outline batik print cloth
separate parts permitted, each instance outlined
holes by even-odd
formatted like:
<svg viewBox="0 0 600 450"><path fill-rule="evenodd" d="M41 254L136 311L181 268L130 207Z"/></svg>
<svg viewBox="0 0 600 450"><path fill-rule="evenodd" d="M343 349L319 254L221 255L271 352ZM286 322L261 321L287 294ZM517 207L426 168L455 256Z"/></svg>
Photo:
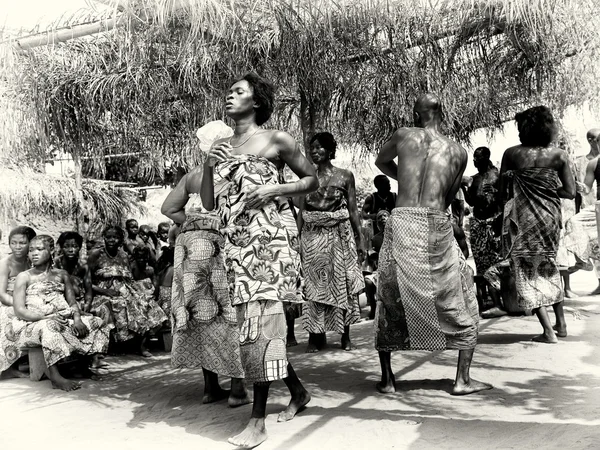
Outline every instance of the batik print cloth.
<svg viewBox="0 0 600 450"><path fill-rule="evenodd" d="M505 206L505 223L503 231L504 244L510 259L511 268L515 278L519 307L525 310L529 310L558 303L563 300L563 291L558 267L556 261L561 225L561 203L557 193L560 182L556 171L548 168L529 168L507 172L508 179L512 179L514 196Z"/></svg>
<svg viewBox="0 0 600 450"><path fill-rule="evenodd" d="M115 339L119 341L125 341L159 327L166 322L167 317L155 300L152 286L144 280L134 281L129 267L124 266L121 261L126 261L126 258L110 258L104 250L98 260L98 267L95 272L94 277L98 286L103 289L112 289L118 291L119 295L114 297L95 295L92 304L92 312L101 316L102 307L108 307L112 314L116 326ZM119 252L124 252L120 248Z"/></svg>
<svg viewBox="0 0 600 450"><path fill-rule="evenodd" d="M207 212L202 206L201 197L197 194L191 194L185 208L186 219L176 240L171 304L173 332L172 363L173 367L197 368L201 367L223 376L238 378L244 377L240 354L239 333L236 313L231 304L223 255L223 238L218 232L220 221L219 216Z"/></svg>
<svg viewBox="0 0 600 450"><path fill-rule="evenodd" d="M171 321L171 304L172 290L171 286L159 286L158 293L158 297L157 302L167 317L167 321L165 322L164 326L170 329L172 328Z"/></svg>
<svg viewBox="0 0 600 450"><path fill-rule="evenodd" d="M306 302L303 306L303 327L310 333L323 333L327 331L344 332L344 327L360 321L360 312L358 302L358 293L364 289L364 279L359 265L355 240L349 217L349 212L345 206L335 211L303 211L303 225L301 247L302 261L305 268L304 290Z"/></svg>
<svg viewBox="0 0 600 450"><path fill-rule="evenodd" d="M89 355L106 352L108 346L109 336L113 324L108 324L100 318L89 315L81 314L81 320L89 330L89 334L84 338L77 337L73 331L73 311L65 299L64 294L64 283L55 281L42 281L31 284L26 291L26 306L28 310L46 315L56 314L69 321L67 326L63 325L55 320L48 319L32 322L19 319L15 314L13 308L0 308L1 331L0 340L0 372L10 367L15 361L21 357L25 348L41 346L46 364L49 367L74 353Z"/></svg>
<svg viewBox="0 0 600 450"><path fill-rule="evenodd" d="M501 219L501 214L487 219L479 219L473 216L470 219L470 243L477 274L482 276L490 267L498 263L501 259L501 238L499 232L495 230L497 221Z"/></svg>
<svg viewBox="0 0 600 450"><path fill-rule="evenodd" d="M472 272L454 238L450 217L447 213L435 209L419 207L403 207L394 209L386 224L382 249L379 257L377 305L375 321L376 347L378 351L415 350L472 349L476 346L478 331L478 308L474 289Z"/></svg>
<svg viewBox="0 0 600 450"><path fill-rule="evenodd" d="M225 239L224 245L232 302L238 309L238 324L240 328L240 351L246 379L254 382L271 381L287 377L286 336L286 316L284 308L302 301L302 283L297 226L287 200L283 198L274 200L259 210L246 208L245 191L251 187L279 184L280 175L275 165L265 158L252 155L236 155L215 165L215 196L222 220L221 231Z"/></svg>

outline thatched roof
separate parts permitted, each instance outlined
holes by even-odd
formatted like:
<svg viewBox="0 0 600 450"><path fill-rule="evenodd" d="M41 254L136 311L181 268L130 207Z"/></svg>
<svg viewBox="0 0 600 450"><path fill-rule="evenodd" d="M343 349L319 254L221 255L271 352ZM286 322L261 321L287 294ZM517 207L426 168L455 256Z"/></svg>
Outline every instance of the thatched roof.
<svg viewBox="0 0 600 450"><path fill-rule="evenodd" d="M137 192L131 189L116 187L109 183L83 179L82 190L77 189L73 179L50 176L29 170L19 170L0 168L0 218L4 219L20 215L46 216L50 218L62 220L89 217L91 228L110 223L120 224L130 215L145 214L145 209L137 199Z"/></svg>
<svg viewBox="0 0 600 450"><path fill-rule="evenodd" d="M52 145L77 154L95 157L95 174L103 175L105 154L141 151L143 165L149 176L161 172L166 159L179 166L193 166L198 162L193 131L211 119L224 119L223 93L233 76L253 69L274 80L279 89L279 103L271 124L284 127L299 137L327 127L344 140L375 151L395 128L411 122L413 100L422 91L435 91L444 99L447 133L464 141L475 128L494 127L511 118L516 109L544 102L559 113L568 105L598 98L600 29L589 22L597 13L595 0L580 0L576 8L561 0L510 0L482 2L471 0L426 2L418 0L364 0L334 2L322 0L221 0L141 0L114 7L120 24L109 33L21 52L12 50L2 72L11 85L6 98L16 100L31 118L21 124L10 123L5 129L18 129L17 138L3 137L3 147L37 158Z"/></svg>

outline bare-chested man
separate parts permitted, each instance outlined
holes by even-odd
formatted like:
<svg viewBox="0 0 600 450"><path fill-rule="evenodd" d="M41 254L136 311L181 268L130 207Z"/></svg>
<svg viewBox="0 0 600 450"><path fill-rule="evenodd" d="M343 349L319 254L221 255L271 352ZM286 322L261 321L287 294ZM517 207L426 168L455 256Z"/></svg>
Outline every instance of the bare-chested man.
<svg viewBox="0 0 600 450"><path fill-rule="evenodd" d="M459 350L458 368L452 394L465 395L493 387L470 378L469 369L477 341L478 327L478 310L473 285L472 275L454 238L448 209L460 186L469 155L464 149L441 133L441 103L436 95L424 94L418 98L414 108L414 120L418 128L402 128L397 130L378 155L376 165L387 176L400 180L396 206L386 224L384 243L379 258L379 281L375 322L377 347L383 375L376 388L382 393L395 393L396 384L391 365L391 350L440 350L448 348Z"/></svg>

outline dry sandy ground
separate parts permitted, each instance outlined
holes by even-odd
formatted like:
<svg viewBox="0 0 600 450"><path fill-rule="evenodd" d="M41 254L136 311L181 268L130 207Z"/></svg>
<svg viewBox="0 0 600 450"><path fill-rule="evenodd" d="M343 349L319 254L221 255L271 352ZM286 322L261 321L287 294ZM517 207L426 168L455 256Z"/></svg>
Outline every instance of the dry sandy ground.
<svg viewBox="0 0 600 450"><path fill-rule="evenodd" d="M494 383L495 390L460 398L449 396L457 353L451 351L394 353L393 361L400 392L387 397L374 391L379 371L377 355L373 347L372 322L363 322L353 327L356 350L348 353L340 350L337 336L329 334L330 348L318 354L305 355L306 336L297 324L297 332L301 344L290 351L290 360L314 398L308 408L289 423L276 423L277 414L288 402L287 392L282 382L273 383L268 410L267 426L270 437L259 449L375 449L474 448L478 449L599 448L600 428L600 297L584 297L567 302L569 337L554 345L529 342L540 329L535 317L502 318L482 321L480 340L472 370L472 376ZM224 402L208 405L200 404L203 385L201 371L171 369L168 355L162 353L149 360L134 356L109 357L110 369L103 381L86 381L81 391L66 393L52 390L48 381L11 380L0 382L0 448L89 449L231 449L226 439L243 428L251 411L250 405L230 410ZM583 293L595 286L590 272L574 276L574 290ZM574 318L573 310L580 314L580 319Z"/></svg>

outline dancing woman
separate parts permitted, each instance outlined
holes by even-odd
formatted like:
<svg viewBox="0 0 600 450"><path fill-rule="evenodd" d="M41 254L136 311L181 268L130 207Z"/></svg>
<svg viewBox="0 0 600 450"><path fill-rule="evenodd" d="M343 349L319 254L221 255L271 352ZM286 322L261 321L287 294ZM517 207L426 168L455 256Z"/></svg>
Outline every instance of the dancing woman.
<svg viewBox="0 0 600 450"><path fill-rule="evenodd" d="M254 401L251 419L245 430L228 441L235 445L249 447L257 446L267 438L265 426L266 407L270 382L283 379L290 391L292 398L289 405L279 416L278 421L289 421L310 401L310 396L301 383L286 356L286 319L284 303L298 303L302 301L302 283L297 226L286 198L305 195L317 189L318 183L314 169L288 133L260 128L270 117L273 110L274 90L273 84L251 72L233 84L227 94L225 107L227 115L235 121L234 135L229 138L217 140L210 149L205 167L202 190L206 195L205 207L213 209L209 203L214 185L216 208L221 214L226 263L240 328L240 351L246 379L254 383ZM292 183L283 183L283 169L287 165L300 179Z"/></svg>
<svg viewBox="0 0 600 450"><path fill-rule="evenodd" d="M215 213L205 210L200 192L203 175L203 166L184 176L162 205L162 213L181 226L176 240L173 271L171 310L173 337L172 362L173 367L202 368L205 381L203 403L209 403L228 397L229 406L239 406L250 402L243 381L244 373L240 358L239 333L235 311L232 306L227 284L227 278L222 250L224 240L219 233L220 219ZM220 388L218 375L231 377L231 393Z"/></svg>
<svg viewBox="0 0 600 450"><path fill-rule="evenodd" d="M357 322L360 318L358 295L365 287L357 252L364 255L359 215L356 201L354 176L350 171L336 167L330 161L335 158L337 144L333 136L326 131L313 136L310 141L310 152L313 163L317 166L317 174L320 186L317 191L309 193L300 201L299 228L301 232L301 249L305 278L304 292L308 303L303 304L304 320L303 326L309 333L308 353L318 352L325 344L325 332L334 331L342 334L341 345L344 350L351 350L350 325Z"/></svg>

